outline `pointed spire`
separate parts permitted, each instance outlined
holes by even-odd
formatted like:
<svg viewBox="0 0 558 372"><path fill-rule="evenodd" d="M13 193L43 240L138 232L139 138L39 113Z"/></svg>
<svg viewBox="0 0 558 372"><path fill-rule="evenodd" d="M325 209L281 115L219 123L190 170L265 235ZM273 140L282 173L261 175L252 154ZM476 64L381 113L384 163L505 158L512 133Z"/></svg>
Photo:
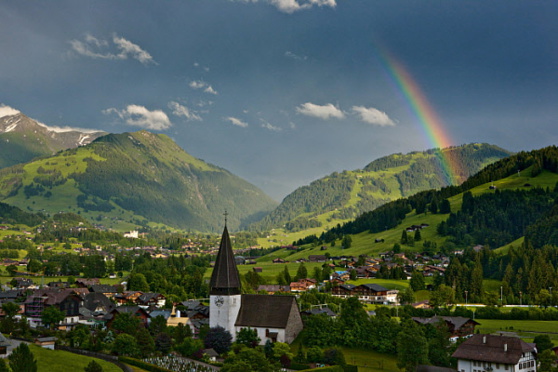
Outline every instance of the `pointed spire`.
<svg viewBox="0 0 558 372"><path fill-rule="evenodd" d="M209 289L210 295L231 295L240 294L241 283L233 252L227 227L225 225L219 249L210 282L210 287Z"/></svg>

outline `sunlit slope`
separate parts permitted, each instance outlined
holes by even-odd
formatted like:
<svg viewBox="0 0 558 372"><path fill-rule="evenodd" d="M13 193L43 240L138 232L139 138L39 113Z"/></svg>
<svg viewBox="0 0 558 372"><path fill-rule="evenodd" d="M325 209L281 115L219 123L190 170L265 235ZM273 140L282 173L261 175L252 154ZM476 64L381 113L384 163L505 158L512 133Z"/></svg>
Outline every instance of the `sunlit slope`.
<svg viewBox="0 0 558 372"><path fill-rule="evenodd" d="M87 146L61 152L52 157L41 159L27 164L0 170L0 198L5 202L27 210L54 213L61 211L72 211L104 225L119 221L135 225L158 223L181 229L201 231L219 231L222 227L224 210L229 212L229 226L235 229L270 211L277 204L256 187L223 169L204 162L188 154L165 135L158 135L145 131L133 133L111 134L100 138Z"/></svg>

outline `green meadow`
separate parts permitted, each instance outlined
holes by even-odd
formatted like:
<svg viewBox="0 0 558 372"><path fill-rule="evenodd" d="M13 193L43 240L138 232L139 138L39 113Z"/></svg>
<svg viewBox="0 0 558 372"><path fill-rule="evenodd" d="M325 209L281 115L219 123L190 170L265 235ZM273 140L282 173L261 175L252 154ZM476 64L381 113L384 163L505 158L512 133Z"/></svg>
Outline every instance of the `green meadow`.
<svg viewBox="0 0 558 372"><path fill-rule="evenodd" d="M56 372L79 371L83 371L92 359L102 366L104 372L122 372L120 368L113 364L103 360L59 350L50 350L31 344L30 349L37 360L38 372Z"/></svg>

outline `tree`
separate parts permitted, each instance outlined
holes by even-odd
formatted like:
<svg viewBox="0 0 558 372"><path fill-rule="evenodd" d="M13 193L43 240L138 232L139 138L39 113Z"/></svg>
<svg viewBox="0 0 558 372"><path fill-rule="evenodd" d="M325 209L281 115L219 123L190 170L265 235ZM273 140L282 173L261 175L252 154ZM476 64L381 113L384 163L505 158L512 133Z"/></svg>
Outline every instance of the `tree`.
<svg viewBox="0 0 558 372"><path fill-rule="evenodd" d="M149 292L150 288L145 276L143 274L139 273L133 273L129 276L128 283L128 290L136 291Z"/></svg>
<svg viewBox="0 0 558 372"><path fill-rule="evenodd" d="M397 366L402 369L404 368L406 372L413 372L419 364L428 364L428 342L421 327L411 319L403 321L401 330L397 336Z"/></svg>
<svg viewBox="0 0 558 372"><path fill-rule="evenodd" d="M411 286L409 286L403 291L399 291L398 296L398 302L403 305L408 304L412 304L415 300L414 292Z"/></svg>
<svg viewBox="0 0 558 372"><path fill-rule="evenodd" d="M408 231L404 230L402 232L401 238L400 240L401 244L407 244L409 239L408 238L407 232Z"/></svg>
<svg viewBox="0 0 558 372"><path fill-rule="evenodd" d="M423 273L416 270L414 270L411 276L410 282L410 286L414 292L426 289L425 284Z"/></svg>
<svg viewBox="0 0 558 372"><path fill-rule="evenodd" d="M416 229L415 232L414 237L414 241L420 241L422 239L420 229Z"/></svg>
<svg viewBox="0 0 558 372"><path fill-rule="evenodd" d="M229 351L232 343L232 335L226 330L222 326L218 326L209 329L209 331L204 339L204 343L207 348L212 348L219 354L221 354Z"/></svg>
<svg viewBox="0 0 558 372"><path fill-rule="evenodd" d="M155 350L155 343L149 331L145 328L141 327L136 335L136 339L138 343L139 350L142 357L146 357L152 354Z"/></svg>
<svg viewBox="0 0 558 372"><path fill-rule="evenodd" d="M51 327L57 325L64 320L65 316L64 312L63 312L58 308L55 306L50 306L46 308L42 312L41 316L41 320L43 324L49 328L53 328Z"/></svg>
<svg viewBox="0 0 558 372"><path fill-rule="evenodd" d="M14 349L12 353L8 356L10 368L14 371L21 372L37 372L37 362L33 354L26 343L22 342L18 347Z"/></svg>
<svg viewBox="0 0 558 372"><path fill-rule="evenodd" d="M550 349L554 346L551 339L550 339L549 335L537 335L532 342L536 344L537 350L540 353L544 351L545 350Z"/></svg>
<svg viewBox="0 0 558 372"><path fill-rule="evenodd" d="M329 348L324 351L324 360L323 358L324 363L331 365L338 365L342 366L346 365L346 363L343 352L340 349L336 348Z"/></svg>
<svg viewBox="0 0 558 372"><path fill-rule="evenodd" d="M39 271L41 270L43 265L42 262L36 259L31 259L28 264L27 266L27 270L34 273Z"/></svg>
<svg viewBox="0 0 558 372"><path fill-rule="evenodd" d="M7 364L5 359L4 358L0 358L0 372L10 372L10 370Z"/></svg>
<svg viewBox="0 0 558 372"><path fill-rule="evenodd" d="M172 346L172 339L168 334L163 332L158 334L155 339L155 346L156 350L157 350L163 354L167 354L170 350ZM196 349L194 352L197 351ZM189 326L186 327L189 328Z"/></svg>
<svg viewBox="0 0 558 372"><path fill-rule="evenodd" d="M256 329L252 329L249 327L247 328L241 328L241 329L236 335L236 341L234 341L238 344L244 345L251 348L255 348L260 343L261 339L258 337Z"/></svg>
<svg viewBox="0 0 558 372"><path fill-rule="evenodd" d="M352 239L350 235L345 235L342 240L341 244L342 244L343 249L349 249L352 245Z"/></svg>
<svg viewBox="0 0 558 372"><path fill-rule="evenodd" d="M6 267L6 270L10 276L14 277L17 271L18 271L18 267L14 264L13 264Z"/></svg>
<svg viewBox="0 0 558 372"><path fill-rule="evenodd" d="M439 212L441 214L447 214L451 213L451 207L450 203L448 199L443 199L441 202Z"/></svg>
<svg viewBox="0 0 558 372"><path fill-rule="evenodd" d="M302 279L308 278L308 272L303 262L301 262L297 270L296 276L295 277L295 281Z"/></svg>
<svg viewBox="0 0 558 372"><path fill-rule="evenodd" d="M95 360L91 360L89 364L85 367L84 371L87 372L103 372L103 369L100 364L98 364Z"/></svg>
<svg viewBox="0 0 558 372"><path fill-rule="evenodd" d="M455 302L455 295L454 290L450 287L442 284L438 289L432 292L430 302L431 306L435 308L437 307L446 306Z"/></svg>
<svg viewBox="0 0 558 372"><path fill-rule="evenodd" d="M117 353L118 355L122 355L126 356L135 357L139 356L140 350L137 342L135 338L128 334L123 333L117 336L114 342L113 347L113 352Z"/></svg>
<svg viewBox="0 0 558 372"><path fill-rule="evenodd" d="M159 315L154 318L152 318L150 323L149 326L149 332L150 332L152 336L154 336L166 331L167 327L167 321L164 316L160 315Z"/></svg>
<svg viewBox="0 0 558 372"><path fill-rule="evenodd" d="M273 343L273 358L278 361L279 361L282 366L286 368L290 367L291 362L295 354L292 353L289 345L285 343L279 342Z"/></svg>
<svg viewBox="0 0 558 372"><path fill-rule="evenodd" d="M257 349L245 348L235 355L228 357L225 361L221 371L224 372L243 372L247 371L262 372L274 372L279 371L279 367L271 363L262 352Z"/></svg>
<svg viewBox="0 0 558 372"><path fill-rule="evenodd" d="M130 335L135 335L140 327L141 321L138 317L131 313L121 313L117 314L112 324L111 328L120 333L126 333Z"/></svg>

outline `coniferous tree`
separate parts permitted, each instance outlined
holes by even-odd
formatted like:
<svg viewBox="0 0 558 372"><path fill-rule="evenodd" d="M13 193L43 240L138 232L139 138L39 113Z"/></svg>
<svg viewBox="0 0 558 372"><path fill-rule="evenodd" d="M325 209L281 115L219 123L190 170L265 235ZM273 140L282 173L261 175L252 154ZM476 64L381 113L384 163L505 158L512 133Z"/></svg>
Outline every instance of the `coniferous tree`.
<svg viewBox="0 0 558 372"><path fill-rule="evenodd" d="M25 372L37 372L37 362L34 356L29 347L26 343L21 343L18 347L14 349L12 353L8 357L10 367L12 371Z"/></svg>

